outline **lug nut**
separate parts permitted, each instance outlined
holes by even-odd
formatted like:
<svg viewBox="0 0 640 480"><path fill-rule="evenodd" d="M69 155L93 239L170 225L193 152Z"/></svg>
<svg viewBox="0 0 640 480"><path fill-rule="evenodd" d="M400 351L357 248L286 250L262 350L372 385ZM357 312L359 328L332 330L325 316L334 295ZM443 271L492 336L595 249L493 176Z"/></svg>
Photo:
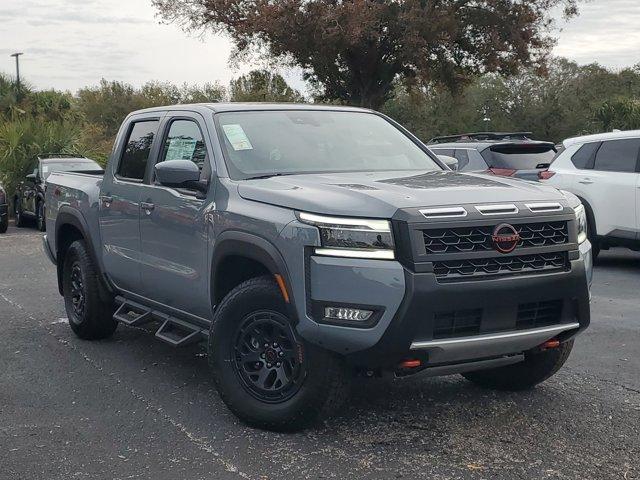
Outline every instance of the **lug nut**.
<svg viewBox="0 0 640 480"><path fill-rule="evenodd" d="M273 343L273 348L277 348L278 347L278 343L276 342Z"/></svg>
<svg viewBox="0 0 640 480"><path fill-rule="evenodd" d="M261 364L260 362L256 362L255 365L256 368L258 368L262 365Z"/></svg>
<svg viewBox="0 0 640 480"><path fill-rule="evenodd" d="M268 368L272 368L272 364L270 363L268 363L267 366Z"/></svg>
<svg viewBox="0 0 640 480"><path fill-rule="evenodd" d="M284 352L280 351L282 352L279 352L279 356L282 357L284 356Z"/></svg>
<svg viewBox="0 0 640 480"><path fill-rule="evenodd" d="M281 362L277 362L276 366L279 367L281 367Z"/></svg>
<svg viewBox="0 0 640 480"><path fill-rule="evenodd" d="M265 357L265 353L263 353L259 356L264 359Z"/></svg>

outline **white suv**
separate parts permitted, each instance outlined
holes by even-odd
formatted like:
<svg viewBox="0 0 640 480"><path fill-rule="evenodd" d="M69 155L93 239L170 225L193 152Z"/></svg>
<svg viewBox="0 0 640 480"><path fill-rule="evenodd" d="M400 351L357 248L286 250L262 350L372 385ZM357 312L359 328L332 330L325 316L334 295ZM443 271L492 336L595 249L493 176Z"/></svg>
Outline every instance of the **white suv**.
<svg viewBox="0 0 640 480"><path fill-rule="evenodd" d="M640 130L617 132L571 138L563 142L563 150L542 178L544 182L577 195L582 201L587 211L589 226L589 237L594 247L593 254L597 255L600 248L607 249L611 246L623 246L640 251Z"/></svg>

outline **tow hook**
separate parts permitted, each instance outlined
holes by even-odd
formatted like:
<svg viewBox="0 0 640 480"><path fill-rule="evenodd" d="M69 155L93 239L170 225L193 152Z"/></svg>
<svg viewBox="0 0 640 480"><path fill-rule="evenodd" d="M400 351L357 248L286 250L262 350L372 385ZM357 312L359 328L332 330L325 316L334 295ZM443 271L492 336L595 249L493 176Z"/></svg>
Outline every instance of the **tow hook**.
<svg viewBox="0 0 640 480"><path fill-rule="evenodd" d="M415 359L409 359L403 361L399 364L399 368L402 369L412 369L420 367L422 364L421 360Z"/></svg>
<svg viewBox="0 0 640 480"><path fill-rule="evenodd" d="M560 342L558 339L554 338L549 340L548 340L542 344L541 344L539 348L543 351L546 350L558 348L560 346Z"/></svg>

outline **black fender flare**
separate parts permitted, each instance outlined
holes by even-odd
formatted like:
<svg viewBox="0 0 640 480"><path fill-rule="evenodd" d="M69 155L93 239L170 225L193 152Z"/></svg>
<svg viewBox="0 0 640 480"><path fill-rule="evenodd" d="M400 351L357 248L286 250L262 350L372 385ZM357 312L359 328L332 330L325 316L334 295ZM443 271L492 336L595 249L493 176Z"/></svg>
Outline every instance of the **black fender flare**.
<svg viewBox="0 0 640 480"><path fill-rule="evenodd" d="M102 262L95 245L94 240L89 233L90 231L87 223L84 217L80 211L72 207L66 205L60 208L56 217L55 230L56 250L55 254L56 258L58 287L61 295L63 294L63 288L62 284L63 274L63 262L60 257L59 251L60 241L60 232L63 226L70 225L77 229L82 236L88 248L89 253L94 263L98 268L100 277L103 285L109 293L113 293L113 288L104 273Z"/></svg>
<svg viewBox="0 0 640 480"><path fill-rule="evenodd" d="M288 309L292 319L297 324L298 318L291 287L291 278L282 254L270 241L257 235L246 232L232 230L223 232L216 240L212 259L211 282L211 299L215 299L215 283L217 267L229 256L242 256L261 263L274 275L280 275L283 281L289 297Z"/></svg>
<svg viewBox="0 0 640 480"><path fill-rule="evenodd" d="M594 230L593 234L594 234L593 238L597 238L597 234L596 221L593 209L589 202L579 195L575 195L581 202L585 208L587 216L589 227L593 226Z"/></svg>

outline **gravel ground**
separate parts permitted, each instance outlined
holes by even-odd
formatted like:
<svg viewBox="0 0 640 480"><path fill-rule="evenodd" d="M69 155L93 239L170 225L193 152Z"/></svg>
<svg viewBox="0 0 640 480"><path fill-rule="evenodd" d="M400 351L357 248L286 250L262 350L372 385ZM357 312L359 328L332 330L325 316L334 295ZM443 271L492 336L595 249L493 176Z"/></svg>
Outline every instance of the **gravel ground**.
<svg viewBox="0 0 640 480"><path fill-rule="evenodd" d="M594 274L592 327L578 339L569 363L556 376L530 393L502 393L480 390L458 376L399 380L362 380L356 384L351 402L341 414L314 429L297 434L277 434L250 429L239 423L225 408L214 389L203 350L198 345L177 350L155 340L150 330L120 327L111 340L91 343L79 340L70 331L55 280L55 270L41 251L41 235L35 230L11 228L0 240L0 479L225 479L408 478L450 479L591 478L640 479L640 254L623 250L604 252Z"/></svg>

